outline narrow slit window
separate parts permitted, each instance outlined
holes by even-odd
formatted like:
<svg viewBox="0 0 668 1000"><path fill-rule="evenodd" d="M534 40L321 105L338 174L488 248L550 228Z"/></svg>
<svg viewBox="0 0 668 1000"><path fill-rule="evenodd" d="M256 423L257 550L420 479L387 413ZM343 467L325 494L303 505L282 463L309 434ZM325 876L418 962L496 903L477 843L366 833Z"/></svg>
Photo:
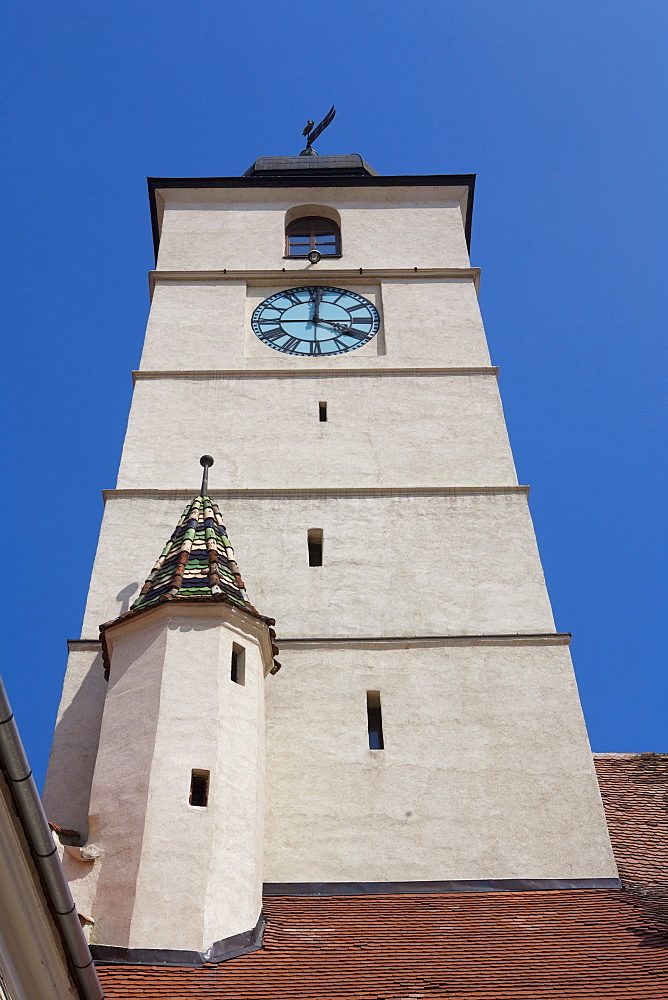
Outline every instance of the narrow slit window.
<svg viewBox="0 0 668 1000"><path fill-rule="evenodd" d="M321 566L323 554L323 529L309 529L307 534L308 554L309 566Z"/></svg>
<svg viewBox="0 0 668 1000"><path fill-rule="evenodd" d="M191 780L189 800L190 805L198 807L205 807L208 805L209 783L209 778L210 772L205 770L199 770L193 769L191 773Z"/></svg>
<svg viewBox="0 0 668 1000"><path fill-rule="evenodd" d="M379 691L367 691L367 708L368 730L369 748L373 750L380 750L384 749L384 744L380 695Z"/></svg>
<svg viewBox="0 0 668 1000"><path fill-rule="evenodd" d="M319 418L320 422L327 422L328 417L327 416L327 402L323 401L319 401Z"/></svg>
<svg viewBox="0 0 668 1000"><path fill-rule="evenodd" d="M235 643L234 642L231 657L231 668L230 675L233 682L243 686L245 683L245 648Z"/></svg>

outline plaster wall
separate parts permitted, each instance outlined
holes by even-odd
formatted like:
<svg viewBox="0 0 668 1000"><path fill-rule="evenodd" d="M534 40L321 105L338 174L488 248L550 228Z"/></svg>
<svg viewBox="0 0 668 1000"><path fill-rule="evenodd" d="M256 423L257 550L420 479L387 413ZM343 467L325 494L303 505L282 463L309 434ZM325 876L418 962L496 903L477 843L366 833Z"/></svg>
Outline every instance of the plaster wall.
<svg viewBox="0 0 668 1000"><path fill-rule="evenodd" d="M306 203L336 210L341 217L342 257L328 262L332 268L429 267L467 267L469 262L464 233L463 206L466 189L457 187L389 187L383 188L345 188L209 189L164 189L160 191L164 206L158 263L158 268L164 270L257 269L303 269L305 261L284 259L285 216L289 210Z"/></svg>
<svg viewBox="0 0 668 1000"><path fill-rule="evenodd" d="M267 694L267 799L265 881L377 881L510 878L571 878L616 877L616 873L567 645L471 645L459 644L316 644L281 650L283 666ZM366 711L366 690L380 691L385 750L369 750Z"/></svg>
<svg viewBox="0 0 668 1000"><path fill-rule="evenodd" d="M210 488L297 488L517 484L495 375L407 375L389 378L372 375L327 377L324 373L314 377L232 377L213 379L153 379L136 384L118 480L118 488L187 488L186 474L200 454L220 455L209 476ZM327 422L319 420L319 401L327 401ZM180 419L164 421L165 412L177 412ZM185 441L192 461L184 464ZM202 413L221 415L203 422Z"/></svg>
<svg viewBox="0 0 668 1000"><path fill-rule="evenodd" d="M151 769L160 704L161 676L166 653L166 631L156 623L120 641L115 651L101 725L99 745L91 792L89 822L89 841L100 855L95 901L91 915L95 921L91 937L91 942L129 947L131 921L135 903L136 883L141 857L144 823L149 791Z"/></svg>
<svg viewBox="0 0 668 1000"><path fill-rule="evenodd" d="M146 617L160 619L148 627L141 617L115 627L109 693L106 705L91 804L91 831L102 854L95 905L94 942L136 948L206 949L219 939L253 928L261 909L264 773L264 664L257 638L243 626L241 616L206 607L181 614L164 607ZM188 804L192 769L210 771L208 806L199 807ZM246 649L245 683L241 686L230 679L232 642Z"/></svg>
<svg viewBox="0 0 668 1000"><path fill-rule="evenodd" d="M99 645L96 641L83 649L75 647L70 651L56 723L43 795L44 808L50 821L65 829L75 830L87 839L90 791L97 754L102 714L107 688ZM97 637L97 632L93 631L90 636ZM88 914L89 908L82 911Z"/></svg>
<svg viewBox="0 0 668 1000"><path fill-rule="evenodd" d="M313 497L296 491L286 497L241 495L217 498L252 602L263 613L276 618L278 636L299 636L464 634L551 631L554 627L525 493L466 493L451 495L328 495L325 491ZM140 588L185 506L189 494L182 497L116 496L107 501L88 599L83 634L95 636L99 623L119 614L119 597ZM307 530L320 527L324 532L323 566L308 567Z"/></svg>
<svg viewBox="0 0 668 1000"><path fill-rule="evenodd" d="M321 266L298 279L278 273L272 282L255 283L228 279L200 281L156 281L140 368L149 371L290 369L325 372L339 369L362 368L379 369L422 366L466 367L489 366L490 359L472 277L433 279L420 277L386 278L371 285L368 279L337 279L335 274ZM283 288L314 283L342 286L372 299L381 313L381 331L369 345L343 355L326 358L299 357L282 354L261 343L250 327L252 308L260 302L259 288L265 297Z"/></svg>

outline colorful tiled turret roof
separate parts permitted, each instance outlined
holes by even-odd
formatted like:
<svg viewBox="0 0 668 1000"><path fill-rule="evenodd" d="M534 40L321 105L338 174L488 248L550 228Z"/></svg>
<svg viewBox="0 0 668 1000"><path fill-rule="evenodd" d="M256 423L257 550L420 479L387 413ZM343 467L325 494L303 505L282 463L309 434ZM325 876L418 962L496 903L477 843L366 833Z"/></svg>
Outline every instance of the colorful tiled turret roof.
<svg viewBox="0 0 668 1000"><path fill-rule="evenodd" d="M204 468L201 493L189 503L140 592L130 609L117 618L100 626L100 633L105 676L109 676L110 662L106 634L107 628L167 601L185 601L228 602L259 618L269 626L273 656L279 652L275 644L274 620L259 613L249 601L219 509L207 493L208 468L214 463L210 456L203 456L200 462ZM280 663L274 659L273 674L280 668Z"/></svg>
<svg viewBox="0 0 668 1000"><path fill-rule="evenodd" d="M228 601L253 613L259 614L249 601L220 512L215 502L207 496L200 495L189 503L138 596L131 608L132 612L144 610L162 601L177 598L191 598L198 599L215 598Z"/></svg>

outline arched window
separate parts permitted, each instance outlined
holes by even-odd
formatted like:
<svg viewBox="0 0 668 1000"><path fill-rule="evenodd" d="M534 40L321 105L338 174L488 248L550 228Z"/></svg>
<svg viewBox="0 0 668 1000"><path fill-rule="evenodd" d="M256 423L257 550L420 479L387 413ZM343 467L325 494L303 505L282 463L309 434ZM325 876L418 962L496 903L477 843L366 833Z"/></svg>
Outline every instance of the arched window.
<svg viewBox="0 0 668 1000"><path fill-rule="evenodd" d="M340 230L336 223L326 218L311 216L296 219L286 227L286 257L306 257L310 251L317 250L324 256L339 256L341 252Z"/></svg>

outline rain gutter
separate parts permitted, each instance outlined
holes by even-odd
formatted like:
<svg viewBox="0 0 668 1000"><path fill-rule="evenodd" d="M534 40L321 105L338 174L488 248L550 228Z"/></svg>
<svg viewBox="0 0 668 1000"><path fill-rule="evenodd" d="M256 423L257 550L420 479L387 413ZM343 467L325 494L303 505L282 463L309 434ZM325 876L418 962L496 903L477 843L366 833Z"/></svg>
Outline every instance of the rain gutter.
<svg viewBox="0 0 668 1000"><path fill-rule="evenodd" d="M90 950L86 941L69 887L64 874L53 838L22 743L4 685L0 676L0 765L9 785L10 793L32 853L35 858L43 889L57 925L68 961L75 975L82 1000L103 1000L104 996Z"/></svg>

